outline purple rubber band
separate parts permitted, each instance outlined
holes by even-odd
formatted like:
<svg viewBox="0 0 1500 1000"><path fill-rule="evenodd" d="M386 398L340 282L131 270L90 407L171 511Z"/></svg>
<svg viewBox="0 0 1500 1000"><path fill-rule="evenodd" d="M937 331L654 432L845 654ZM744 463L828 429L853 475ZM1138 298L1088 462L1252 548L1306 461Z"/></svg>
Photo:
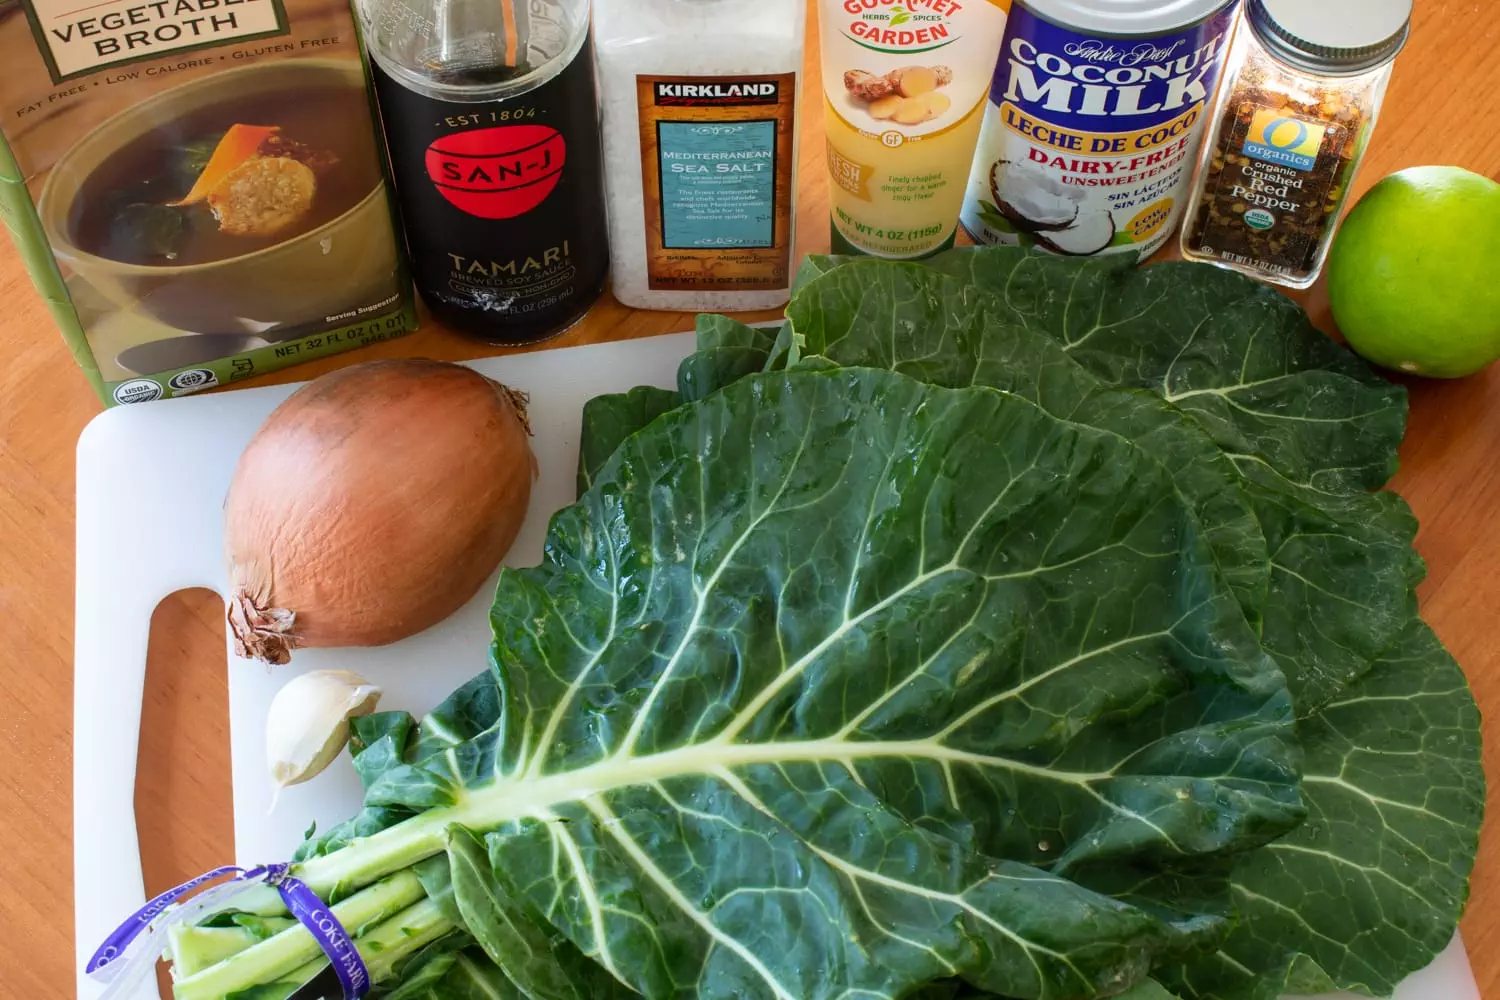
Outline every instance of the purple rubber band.
<svg viewBox="0 0 1500 1000"><path fill-rule="evenodd" d="M122 956L132 941L148 929L152 922L178 900L207 883L234 874L233 883L263 876L268 872L265 868L245 869L234 866L223 866L158 895L137 911L108 936L86 965L84 970L88 975L99 978L97 974Z"/></svg>
<svg viewBox="0 0 1500 1000"><path fill-rule="evenodd" d="M343 989L344 1000L359 1000L369 991L371 984L368 970L349 934L320 897L302 882L286 872L289 866L274 866L268 881L277 888L290 913L309 931L330 960Z"/></svg>
<svg viewBox="0 0 1500 1000"><path fill-rule="evenodd" d="M132 943L149 931L156 935L165 928L158 919L172 911L175 904L206 884L231 875L230 881L206 890L182 906L181 918L226 905L232 897L250 887L246 883L264 882L276 888L289 912L306 928L329 959L342 986L345 1000L359 1000L371 990L370 974L349 934L321 898L300 880L290 874L291 865L279 864L248 869L235 866L223 866L164 892L139 909L107 937L84 967L89 977L110 983L122 977L126 983L141 977L141 970L154 966L157 956L148 950L131 950Z"/></svg>

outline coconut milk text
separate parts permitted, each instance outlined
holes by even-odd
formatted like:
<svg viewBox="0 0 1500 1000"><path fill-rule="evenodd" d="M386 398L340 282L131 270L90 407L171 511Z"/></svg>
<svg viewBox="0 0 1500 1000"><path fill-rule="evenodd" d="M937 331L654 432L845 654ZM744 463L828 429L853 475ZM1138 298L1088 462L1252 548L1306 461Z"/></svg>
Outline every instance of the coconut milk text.
<svg viewBox="0 0 1500 1000"><path fill-rule="evenodd" d="M1019 2L1011 12L963 210L962 223L978 243L1032 243L1052 252L1080 257L1127 251L1144 259L1165 243L1179 219L1228 44L1233 12L1231 4L1193 26L1151 38L1100 37L1053 24Z"/></svg>

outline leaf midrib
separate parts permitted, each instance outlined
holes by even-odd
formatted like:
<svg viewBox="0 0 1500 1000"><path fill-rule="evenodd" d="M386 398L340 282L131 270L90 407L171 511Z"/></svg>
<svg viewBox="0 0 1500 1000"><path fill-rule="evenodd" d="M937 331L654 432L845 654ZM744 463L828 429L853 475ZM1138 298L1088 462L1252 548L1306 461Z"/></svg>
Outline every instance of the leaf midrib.
<svg viewBox="0 0 1500 1000"><path fill-rule="evenodd" d="M711 741L645 756L620 753L579 769L523 779L501 779L486 787L461 791L461 799L451 806L430 810L411 820L352 843L337 852L305 862L298 875L317 892L326 893L357 882L363 884L444 851L447 828L455 824L476 831L490 831L516 820L545 817L553 807L624 789L685 777L711 777L714 771L732 771L758 765L798 763L833 763L854 774L855 762L882 757L999 768L1076 786L1105 801L1091 785L1113 778L1115 773L1063 771L945 746L933 739L898 741L852 741L835 736L820 740L738 743L721 736Z"/></svg>

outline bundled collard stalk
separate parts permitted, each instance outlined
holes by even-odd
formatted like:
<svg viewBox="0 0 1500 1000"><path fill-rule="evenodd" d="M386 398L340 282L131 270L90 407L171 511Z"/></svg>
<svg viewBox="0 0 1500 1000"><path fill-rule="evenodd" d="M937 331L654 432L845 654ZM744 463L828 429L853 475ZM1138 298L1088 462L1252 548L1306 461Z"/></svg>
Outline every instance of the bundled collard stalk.
<svg viewBox="0 0 1500 1000"><path fill-rule="evenodd" d="M1383 994L1446 946L1466 898L1483 799L1477 712L1461 672L1415 613L1414 520L1397 497L1383 493L1405 425L1405 397L1318 333L1280 296L1210 268L1124 268L987 249L946 255L927 266L812 260L779 332L707 317L676 392L645 389L592 402L585 415L580 502L555 517L542 567L503 574L496 597L491 667L419 725L399 712L356 720L355 760L369 792L362 814L304 847L299 875L336 904L382 989L398 997L645 995L654 998L1006 997L1258 1000L1344 988ZM178 997L283 997L318 970L316 944L284 919L271 892L178 937Z"/></svg>

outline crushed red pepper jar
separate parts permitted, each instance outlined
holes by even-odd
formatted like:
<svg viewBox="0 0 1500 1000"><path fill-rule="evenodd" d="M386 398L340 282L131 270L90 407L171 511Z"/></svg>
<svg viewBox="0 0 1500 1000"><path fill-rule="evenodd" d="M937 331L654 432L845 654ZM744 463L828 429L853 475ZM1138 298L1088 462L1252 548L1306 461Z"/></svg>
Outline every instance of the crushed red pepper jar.
<svg viewBox="0 0 1500 1000"><path fill-rule="evenodd" d="M1321 272L1357 171L1373 132L1395 59L1409 37L1413 0L1250 0L1244 11L1186 214L1181 243L1184 257L1244 272L1261 280L1296 288L1310 287Z"/></svg>

